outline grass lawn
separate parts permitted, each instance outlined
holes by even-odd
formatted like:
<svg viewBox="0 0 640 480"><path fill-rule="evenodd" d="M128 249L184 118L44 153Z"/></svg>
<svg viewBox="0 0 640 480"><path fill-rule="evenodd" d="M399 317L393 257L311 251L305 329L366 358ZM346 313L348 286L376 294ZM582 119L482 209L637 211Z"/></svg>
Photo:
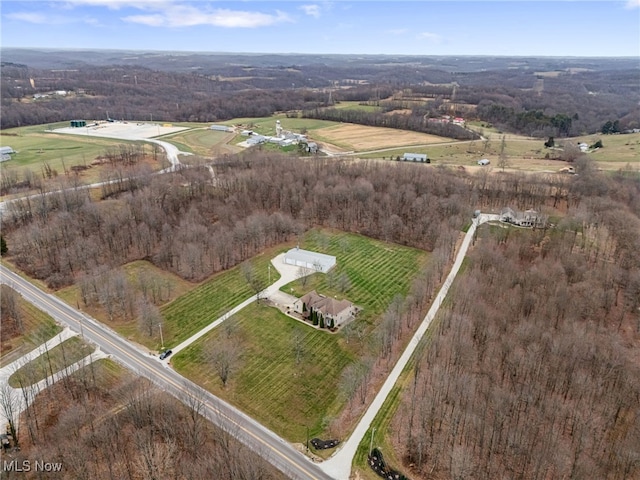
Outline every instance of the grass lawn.
<svg viewBox="0 0 640 480"><path fill-rule="evenodd" d="M175 346L197 332L240 303L255 294L243 276L241 264L231 269L215 275L195 288L187 294L180 297L162 308L162 313L165 320L163 331L166 346ZM264 284L268 285L268 267L270 260L285 248L270 249L252 258L250 262L259 278L263 280ZM280 276L275 268L271 268L271 282L276 281Z"/></svg>
<svg viewBox="0 0 640 480"><path fill-rule="evenodd" d="M200 156L210 156L218 145L227 141L233 134L228 132L218 131L208 128L204 129L196 129L183 132L179 132L163 139L177 146L183 151L187 151Z"/></svg>
<svg viewBox="0 0 640 480"><path fill-rule="evenodd" d="M378 112L382 110L380 106L370 105L362 105L357 101L344 101L335 104L331 108L346 110L352 110L370 112Z"/></svg>
<svg viewBox="0 0 640 480"><path fill-rule="evenodd" d="M297 118L288 118L285 114L280 114L269 117L251 118L238 118L223 122L216 122L227 125L243 125L247 128L252 130L260 134L273 136L275 133L276 120L280 120L283 129L298 133L304 128L309 131L339 124L338 123L324 120Z"/></svg>
<svg viewBox="0 0 640 480"><path fill-rule="evenodd" d="M311 437L327 435L331 420L339 414L347 401L338 394L341 374L348 364L356 359L360 348L357 343L347 344L341 334L331 334L311 328L267 306L252 304L235 315L228 323L213 331L174 357L171 362L177 370L209 390L234 404L292 442L305 443L307 426ZM338 256L335 274L347 273L352 287L343 293L328 285L327 274L313 274L304 288L298 280L281 289L299 295L314 288L322 293L346 298L365 308L356 321L365 323L371 328L396 294L406 294L413 277L427 257L426 252L375 240L360 235L324 230L315 230L307 233L300 243L301 247ZM189 321L203 326L250 294L250 290L230 301L235 291L248 288L236 268L212 279L167 307L164 312L168 323L183 324ZM228 340L242 349L240 368L224 389L212 365L207 359L207 354L218 339L224 340L228 336ZM292 338L296 330L302 335L304 350L300 364L296 364ZM189 330L196 331L189 323Z"/></svg>
<svg viewBox="0 0 640 480"><path fill-rule="evenodd" d="M0 351L0 365L6 365L17 359L31 350L41 343L53 337L62 330L49 315L40 310L25 300L16 292L17 307L21 318L23 329L22 333L16 336L9 336L10 329L6 327L4 318L0 327L2 338L2 343ZM6 285L1 285L1 294L6 295L11 288Z"/></svg>
<svg viewBox="0 0 640 480"><path fill-rule="evenodd" d="M104 154L108 147L121 144L136 143L130 141L106 138L68 135L47 132L50 124L30 127L23 127L4 130L2 134L2 143L12 147L17 153L11 155L12 159L2 165L3 169L17 169L21 172L25 167L39 174L45 162L60 175L64 175L64 168L69 168L76 165L89 165L95 158ZM68 122L50 125L55 128L68 127ZM85 176L92 170L98 170L96 167L85 172Z"/></svg>
<svg viewBox="0 0 640 480"><path fill-rule="evenodd" d="M27 364L21 367L9 377L8 384L17 389L21 385L31 385L43 380L46 376L51 375L51 371L55 373L75 363L90 354L94 351L94 347L84 342L79 337L72 337L64 342L39 356Z"/></svg>
<svg viewBox="0 0 640 480"><path fill-rule="evenodd" d="M427 253L421 250L383 242L359 235L341 232L331 233L324 230L313 230L306 235L301 243L301 248L337 256L337 266L329 275L319 273L311 275L304 287L300 281L295 281L281 288L284 292L293 294L299 297L313 289L323 294L347 299L365 309L359 314L358 321L372 323L387 307L396 294L405 295L408 291L411 281L427 257ZM345 272L352 287L344 292L340 292L336 285L330 285L332 276L337 277Z"/></svg>
<svg viewBox="0 0 640 480"><path fill-rule="evenodd" d="M224 327L217 329L174 357L172 363L177 370L216 394L236 405L245 412L292 442L305 443L307 426L311 437L321 435L325 430L325 421L341 409L343 400L338 395L338 385L341 371L352 361L352 356L344 347L340 337L310 328L270 307L254 303L241 311L229 321L234 322L236 331L229 340L242 348L239 372L231 376L226 388L222 388L222 384L213 368L206 360L206 353L218 336L226 336ZM291 335L297 330L301 333L304 350L300 363L296 364Z"/></svg>

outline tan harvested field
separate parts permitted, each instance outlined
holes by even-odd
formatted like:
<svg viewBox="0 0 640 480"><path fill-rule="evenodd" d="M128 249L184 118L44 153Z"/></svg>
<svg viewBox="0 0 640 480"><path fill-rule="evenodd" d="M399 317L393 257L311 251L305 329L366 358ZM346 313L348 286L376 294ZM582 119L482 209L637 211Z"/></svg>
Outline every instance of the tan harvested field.
<svg viewBox="0 0 640 480"><path fill-rule="evenodd" d="M371 150L383 148L431 144L451 141L451 139L427 134L395 129L379 127L373 127L351 124L342 124L338 125L319 129L313 131L312 135L314 140L324 142L349 150L358 151Z"/></svg>

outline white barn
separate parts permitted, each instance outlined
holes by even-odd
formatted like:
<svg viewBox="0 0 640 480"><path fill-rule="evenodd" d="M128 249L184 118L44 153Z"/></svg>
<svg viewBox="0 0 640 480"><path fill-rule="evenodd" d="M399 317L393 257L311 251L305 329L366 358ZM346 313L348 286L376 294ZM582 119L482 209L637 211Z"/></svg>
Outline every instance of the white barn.
<svg viewBox="0 0 640 480"><path fill-rule="evenodd" d="M318 272L327 273L336 263L336 258L337 257L301 249L297 247L287 251L284 257L284 263L286 264L304 267Z"/></svg>
<svg viewBox="0 0 640 480"><path fill-rule="evenodd" d="M213 130L227 132L233 132L234 130L233 128L225 125L219 125L215 124L210 126L210 129Z"/></svg>
<svg viewBox="0 0 640 480"><path fill-rule="evenodd" d="M406 161L423 162L428 162L428 158L427 154L413 153L404 153L402 159L402 160Z"/></svg>

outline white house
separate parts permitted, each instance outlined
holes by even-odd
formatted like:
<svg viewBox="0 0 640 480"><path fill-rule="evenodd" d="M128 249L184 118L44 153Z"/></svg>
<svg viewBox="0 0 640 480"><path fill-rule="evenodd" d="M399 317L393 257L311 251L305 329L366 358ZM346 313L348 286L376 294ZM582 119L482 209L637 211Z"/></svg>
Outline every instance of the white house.
<svg viewBox="0 0 640 480"><path fill-rule="evenodd" d="M536 211L531 209L523 212L517 212L508 207L501 210L501 221L523 227L530 227L539 226L544 224L544 218Z"/></svg>
<svg viewBox="0 0 640 480"><path fill-rule="evenodd" d="M324 317L324 325L328 327L339 327L344 324L355 316L357 309L352 303L347 300L339 300L318 294L314 289L294 302L294 310L299 314L306 318L310 315L311 310Z"/></svg>
<svg viewBox="0 0 640 480"><path fill-rule="evenodd" d="M301 249L297 247L287 251L284 257L284 263L286 264L298 266L310 269L318 272L327 273L336 263L336 258L337 257Z"/></svg>

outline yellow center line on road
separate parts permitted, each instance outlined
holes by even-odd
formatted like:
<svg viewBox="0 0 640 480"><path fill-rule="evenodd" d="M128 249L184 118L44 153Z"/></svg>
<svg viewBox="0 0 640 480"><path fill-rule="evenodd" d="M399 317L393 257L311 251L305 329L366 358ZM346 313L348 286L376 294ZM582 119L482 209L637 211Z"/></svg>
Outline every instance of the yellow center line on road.
<svg viewBox="0 0 640 480"><path fill-rule="evenodd" d="M191 396L191 393L168 376L160 369L155 373L152 366L147 365L134 355L113 342L110 338L106 337L99 330L95 330L93 325L88 325L84 324L83 327L126 356L135 363L145 367L150 373L154 373L168 383L174 388ZM312 474L302 466L291 462L289 458L260 437L255 434L228 416L219 409L205 403L210 412L216 415L223 417L245 433L251 436L261 444L267 447L283 459L289 464L297 468L304 473L311 479L317 480L319 478ZM28 282L32 295L37 297L44 303L64 317L80 323L83 322L74 318L66 312L59 306L36 288ZM77 313L84 316L82 312ZM70 305L69 309L74 309ZM175 374L179 374L173 370ZM123 338L122 341L127 341Z"/></svg>

